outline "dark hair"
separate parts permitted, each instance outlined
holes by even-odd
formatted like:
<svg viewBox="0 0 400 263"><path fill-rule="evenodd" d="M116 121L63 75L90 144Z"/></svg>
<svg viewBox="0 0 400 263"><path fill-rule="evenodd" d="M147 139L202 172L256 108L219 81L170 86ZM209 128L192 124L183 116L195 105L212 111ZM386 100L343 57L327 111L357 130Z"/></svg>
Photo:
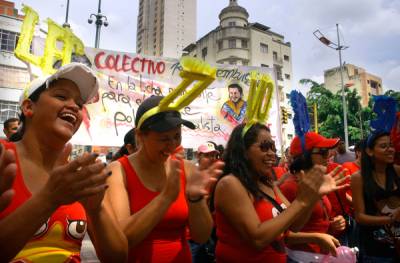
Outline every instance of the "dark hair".
<svg viewBox="0 0 400 263"><path fill-rule="evenodd" d="M374 198L376 195L376 190L375 180L373 176L373 173L375 169L375 165L374 158L369 156L366 151L368 149L372 150L375 146L377 140L382 137L386 136L390 136L390 133L384 132L379 132L370 135L368 139L365 143L364 147L362 147L361 162L361 174L363 181L363 192L366 199L364 203L374 203ZM393 190L394 184L393 186L393 181L396 175L396 173L393 164L388 164L385 173L387 177L387 181L388 190ZM376 211L365 211L368 213L373 213ZM366 209L367 208L372 206L366 205Z"/></svg>
<svg viewBox="0 0 400 263"><path fill-rule="evenodd" d="M14 142L18 141L22 139L25 132L25 124L26 118L23 113L22 110L19 116L19 119L21 124L17 132L13 134L10 138L10 141ZM37 102L42 92L46 90L46 83L44 83L44 84L34 91L29 97L29 99L33 102ZM50 82L49 87L51 84Z"/></svg>
<svg viewBox="0 0 400 263"><path fill-rule="evenodd" d="M313 166L313 164L310 151L306 151L306 152L300 155L293 157L293 159L289 167L290 172L293 174L300 172L302 170L306 171L307 170L311 169Z"/></svg>
<svg viewBox="0 0 400 263"><path fill-rule="evenodd" d="M346 152L345 142L341 140L338 144L337 147L337 152L340 154L345 154Z"/></svg>
<svg viewBox="0 0 400 263"><path fill-rule="evenodd" d="M230 84L228 87L228 90L230 88L234 88L238 89L239 92L242 96L243 94L243 90L241 86L239 84L233 83L234 84Z"/></svg>
<svg viewBox="0 0 400 263"><path fill-rule="evenodd" d="M120 148L115 154L112 158L113 161L118 159L125 155L130 155L126 146L127 144L131 144L132 146L136 147L135 132L135 128L132 128L125 134L124 139L124 143Z"/></svg>
<svg viewBox="0 0 400 263"><path fill-rule="evenodd" d="M4 129L8 129L10 124L14 122L19 122L19 118L10 118L6 120L3 125L4 125Z"/></svg>
<svg viewBox="0 0 400 263"><path fill-rule="evenodd" d="M259 188L258 183L260 180L263 184L272 185L271 180L266 176L257 174L252 171L249 160L245 153L256 141L257 137L261 130L265 130L269 132L271 131L267 126L257 123L248 130L244 137L242 137L242 132L245 124L241 124L235 127L231 134L226 147L223 158L225 165L223 175L232 174L239 179L248 192L249 192L257 199L262 198Z"/></svg>

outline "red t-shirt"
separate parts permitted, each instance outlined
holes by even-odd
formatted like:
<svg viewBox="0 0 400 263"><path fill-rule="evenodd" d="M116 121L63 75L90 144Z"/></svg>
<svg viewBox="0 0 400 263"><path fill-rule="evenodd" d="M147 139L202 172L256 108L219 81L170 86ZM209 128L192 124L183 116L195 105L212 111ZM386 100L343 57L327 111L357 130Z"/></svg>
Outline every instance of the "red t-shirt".
<svg viewBox="0 0 400 263"><path fill-rule="evenodd" d="M226 263L236 262L240 263L244 262L249 263L267 262L282 263L286 262L286 254L283 239L283 234L276 239L268 246L261 250L257 250L241 237L240 233L231 224L229 218L226 218L222 212L216 207L216 225L218 241L216 248L216 258L217 262ZM271 203L264 199L262 199L253 203L257 214L261 222L264 222L277 216L279 212ZM275 200L284 208L286 208L275 192Z"/></svg>
<svg viewBox="0 0 400 263"><path fill-rule="evenodd" d="M286 175L287 171L284 167L273 167L273 171L274 171L276 178L274 179L279 180L285 173Z"/></svg>
<svg viewBox="0 0 400 263"><path fill-rule="evenodd" d="M329 216L332 210L331 205L329 199L324 195L321 200L317 203L313 209L312 213L309 220L300 231L309 233L313 232L320 233L328 233L330 223ZM279 186L282 192L288 200L289 202L293 202L296 198L298 186L297 180L295 176L291 175ZM298 250L317 253L321 253L320 247L318 245L309 243L310 244L304 244L288 245L289 249Z"/></svg>

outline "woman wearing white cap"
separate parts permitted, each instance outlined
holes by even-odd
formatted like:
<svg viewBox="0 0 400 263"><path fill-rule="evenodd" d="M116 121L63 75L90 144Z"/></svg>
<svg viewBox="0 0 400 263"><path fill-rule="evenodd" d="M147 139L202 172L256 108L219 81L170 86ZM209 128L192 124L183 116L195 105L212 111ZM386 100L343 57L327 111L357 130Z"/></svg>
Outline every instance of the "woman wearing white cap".
<svg viewBox="0 0 400 263"><path fill-rule="evenodd" d="M107 188L106 180L111 174L102 163L96 160L97 155L85 154L70 162L66 161L72 147L67 143L78 129L82 120L82 106L97 94L98 80L89 68L79 63L71 63L61 68L54 74L47 78L35 80L21 96L21 118L22 126L18 133L19 137L17 143L4 143L5 149L12 149L16 155L17 172L13 188L15 193L10 205L0 213L0 252L2 260L16 262L80 262L80 246L87 229L92 239L98 255L102 261L123 262L127 254L127 240L118 228L114 218L103 201L103 197Z"/></svg>

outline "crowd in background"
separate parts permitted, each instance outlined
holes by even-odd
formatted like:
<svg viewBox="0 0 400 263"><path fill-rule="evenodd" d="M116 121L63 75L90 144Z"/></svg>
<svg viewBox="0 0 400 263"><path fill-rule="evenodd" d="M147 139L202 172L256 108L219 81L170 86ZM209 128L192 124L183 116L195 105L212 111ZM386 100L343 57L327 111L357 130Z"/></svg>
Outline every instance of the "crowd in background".
<svg viewBox="0 0 400 263"><path fill-rule="evenodd" d="M357 143L352 151L346 151L344 142L337 138L327 138L310 130L302 137L297 135L281 157L277 157L277 150L269 128L263 124L239 124L234 128L226 145L218 145L211 141L202 142L196 152L196 162L186 160L181 143L183 126L194 130L194 124L182 118L177 110L160 111L152 115L146 114L159 105L163 97L155 96L146 99L137 110L135 127L125 135L123 147L106 164L97 160L98 154L86 153L73 160L68 159L71 149L69 141L82 122L82 106L93 97L98 88L97 78L88 67L74 63L61 67L53 76L35 81L20 99L21 115L4 123L4 132L8 139L0 142L0 262L80 262L83 237L88 233L99 261L107 262L310 262L309 256L345 258L352 255L360 262L399 262L400 248L400 174L398 140L400 130L398 122L388 131L372 132L367 138Z"/></svg>

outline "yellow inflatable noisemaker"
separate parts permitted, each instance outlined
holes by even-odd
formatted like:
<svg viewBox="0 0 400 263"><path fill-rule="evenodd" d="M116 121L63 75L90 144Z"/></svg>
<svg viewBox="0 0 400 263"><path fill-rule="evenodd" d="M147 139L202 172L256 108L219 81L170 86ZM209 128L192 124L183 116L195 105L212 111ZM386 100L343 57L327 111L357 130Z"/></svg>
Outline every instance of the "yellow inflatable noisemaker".
<svg viewBox="0 0 400 263"><path fill-rule="evenodd" d="M187 106L197 97L201 94L201 92L209 86L216 78L216 68L212 67L208 64L200 60L190 57L183 57L180 62L183 69L179 74L182 80L168 95L161 100L158 106L147 111L139 120L137 129L139 129L145 120L154 115L160 112L171 111L178 111ZM186 91L186 89L195 81L197 81L190 90ZM177 97L181 95L185 90L186 92L174 102Z"/></svg>
<svg viewBox="0 0 400 263"><path fill-rule="evenodd" d="M244 137L248 130L256 123L260 123L264 124L267 120L269 111L272 105L272 96L274 88L274 82L268 75L264 74L259 74L255 71L250 73L250 85L246 111L246 124L242 132L242 137Z"/></svg>

